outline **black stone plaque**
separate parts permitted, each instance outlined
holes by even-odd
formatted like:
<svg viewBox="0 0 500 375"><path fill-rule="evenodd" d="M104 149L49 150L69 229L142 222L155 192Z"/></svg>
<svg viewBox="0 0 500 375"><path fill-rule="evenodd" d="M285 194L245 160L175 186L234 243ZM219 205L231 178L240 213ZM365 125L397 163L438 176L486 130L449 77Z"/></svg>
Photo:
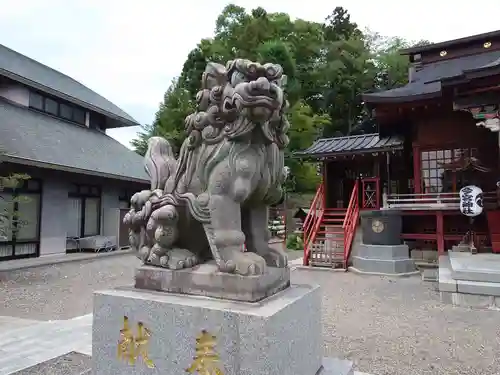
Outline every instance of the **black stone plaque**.
<svg viewBox="0 0 500 375"><path fill-rule="evenodd" d="M361 211L361 223L363 239L363 244L374 245L397 245L401 244L401 240L402 222L400 212L394 211L375 210L373 211Z"/></svg>

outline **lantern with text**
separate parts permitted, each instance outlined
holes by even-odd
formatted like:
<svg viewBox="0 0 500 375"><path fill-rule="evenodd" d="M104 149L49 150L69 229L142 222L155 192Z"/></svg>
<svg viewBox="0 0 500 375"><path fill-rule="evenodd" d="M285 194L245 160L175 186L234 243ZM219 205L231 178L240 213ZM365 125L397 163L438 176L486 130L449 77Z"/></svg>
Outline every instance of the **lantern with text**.
<svg viewBox="0 0 500 375"><path fill-rule="evenodd" d="M462 214L466 216L473 217L477 216L481 214L483 210L483 191L478 187L473 185L469 185L462 188L459 193L460 197L460 210Z"/></svg>

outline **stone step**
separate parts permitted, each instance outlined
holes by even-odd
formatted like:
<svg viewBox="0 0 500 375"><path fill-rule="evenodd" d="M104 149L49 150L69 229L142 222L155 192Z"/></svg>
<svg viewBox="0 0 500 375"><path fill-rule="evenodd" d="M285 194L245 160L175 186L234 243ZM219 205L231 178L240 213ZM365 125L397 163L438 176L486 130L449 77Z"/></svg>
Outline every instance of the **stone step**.
<svg viewBox="0 0 500 375"><path fill-rule="evenodd" d="M500 256L497 254L478 254L474 255L469 253L459 252L449 252L448 255L451 267L451 274L454 280L458 280L482 282L487 282L500 283Z"/></svg>
<svg viewBox="0 0 500 375"><path fill-rule="evenodd" d="M388 275L406 275L417 274L418 272L415 267L414 262L410 259L400 259L388 260L364 258L359 256L353 256L352 259L353 268L358 271L365 273L381 274Z"/></svg>
<svg viewBox="0 0 500 375"><path fill-rule="evenodd" d="M1 374L10 374L22 370L63 355L77 348L86 355L91 347L92 333L92 315L69 320L40 322L35 324L2 332L0 336L0 364Z"/></svg>
<svg viewBox="0 0 500 375"><path fill-rule="evenodd" d="M348 360L344 360L330 357L325 357L327 358L323 358L323 364L322 362L323 367L319 374L320 375L355 375L353 368L353 362Z"/></svg>

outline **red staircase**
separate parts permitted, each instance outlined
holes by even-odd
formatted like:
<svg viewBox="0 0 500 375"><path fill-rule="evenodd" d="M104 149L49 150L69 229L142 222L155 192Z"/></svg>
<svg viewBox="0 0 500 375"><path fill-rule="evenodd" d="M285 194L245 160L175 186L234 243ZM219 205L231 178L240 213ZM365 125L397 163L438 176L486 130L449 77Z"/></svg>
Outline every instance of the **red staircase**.
<svg viewBox="0 0 500 375"><path fill-rule="evenodd" d="M347 269L347 263L359 216L359 183L356 182L352 192L349 205L347 209L325 208L324 187L322 182L318 188L303 226L304 234L304 252L303 265L318 266Z"/></svg>

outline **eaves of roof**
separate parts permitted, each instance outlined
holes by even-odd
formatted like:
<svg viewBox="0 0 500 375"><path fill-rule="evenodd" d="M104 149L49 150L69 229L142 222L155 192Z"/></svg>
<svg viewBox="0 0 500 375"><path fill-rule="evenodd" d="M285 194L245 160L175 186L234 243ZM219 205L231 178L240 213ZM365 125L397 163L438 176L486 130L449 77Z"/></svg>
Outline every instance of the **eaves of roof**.
<svg viewBox="0 0 500 375"><path fill-rule="evenodd" d="M500 70L500 51L497 50L453 59L445 60L426 65L419 70L415 72L413 81L402 87L374 93L366 93L361 96L366 103L397 103L410 102L438 97L442 95L442 89L443 85L449 85L461 79L472 79L476 77L493 75L498 70Z"/></svg>
<svg viewBox="0 0 500 375"><path fill-rule="evenodd" d="M338 156L352 154L372 153L398 149L402 149L404 140L400 137L395 135L381 138L378 133L351 136L328 138L322 138L317 140L310 147L305 150L294 153L294 157L310 157L317 158Z"/></svg>
<svg viewBox="0 0 500 375"><path fill-rule="evenodd" d="M61 119L4 101L0 101L0 138L5 160L13 163L60 170L96 176L147 183L149 178L145 171L142 157L109 136L99 131L67 122Z"/></svg>

